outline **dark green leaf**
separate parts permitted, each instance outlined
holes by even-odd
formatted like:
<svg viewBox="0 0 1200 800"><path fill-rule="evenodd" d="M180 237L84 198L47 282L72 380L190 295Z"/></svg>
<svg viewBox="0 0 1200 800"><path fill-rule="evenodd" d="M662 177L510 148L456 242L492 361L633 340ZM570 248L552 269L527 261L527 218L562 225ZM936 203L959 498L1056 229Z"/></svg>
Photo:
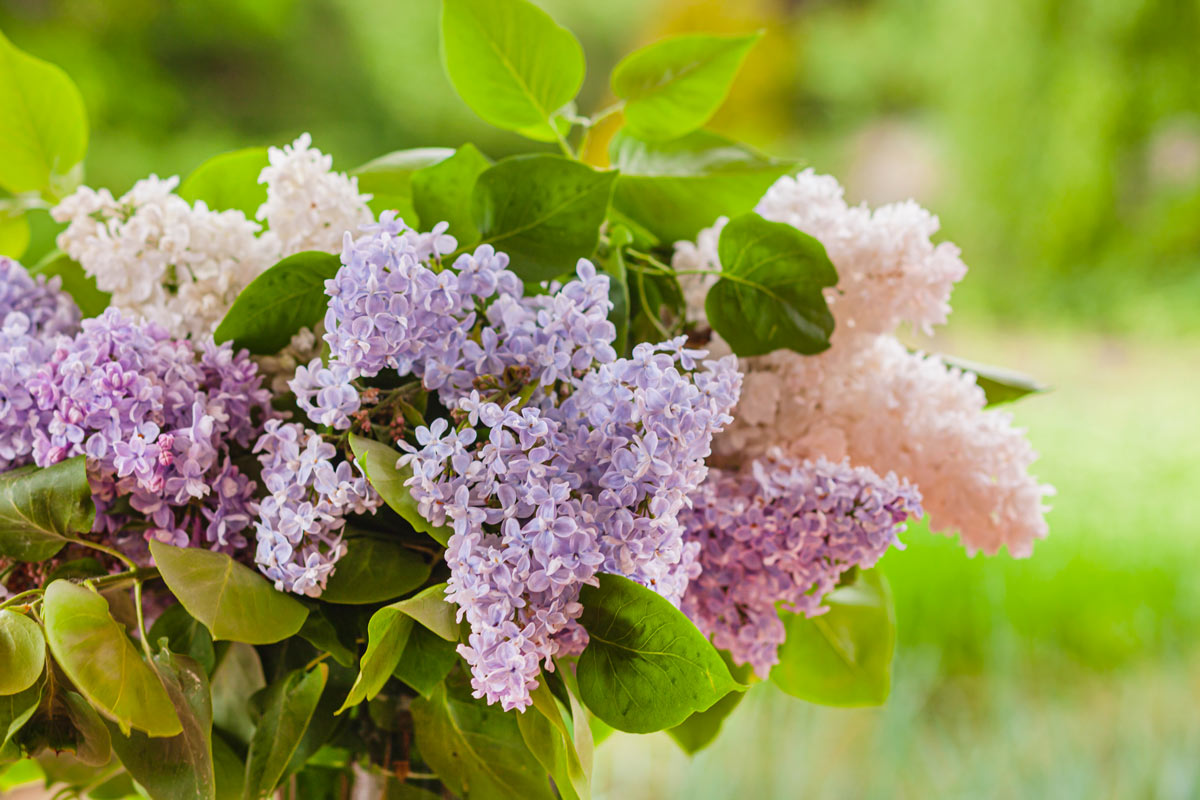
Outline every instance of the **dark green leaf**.
<svg viewBox="0 0 1200 800"><path fill-rule="evenodd" d="M617 729L637 733L646 733L677 726L694 712L707 709L727 693L742 688L730 674L718 652L684 614L655 592L626 578L602 573L599 587L584 586L579 599L585 608L579 621L589 633L589 643L578 660L577 675L581 699L593 713Z"/></svg>
<svg viewBox="0 0 1200 800"><path fill-rule="evenodd" d="M964 359L942 355L938 356L948 365L976 375L976 383L984 390L988 407L1013 401L1030 394L1046 392L1049 388L1031 376L1001 367L992 366Z"/></svg>
<svg viewBox="0 0 1200 800"><path fill-rule="evenodd" d="M217 796L212 747L212 705L209 683L203 668L190 658L162 650L155 655L156 665L170 696L170 701L182 723L183 730L179 735L168 738L151 738L135 731L127 738L114 729L112 744L122 764L154 800L213 800Z"/></svg>
<svg viewBox="0 0 1200 800"><path fill-rule="evenodd" d="M36 712L41 701L43 690L46 681L44 672L30 687L16 694L0 696L0 749L7 745Z"/></svg>
<svg viewBox="0 0 1200 800"><path fill-rule="evenodd" d="M259 655L252 646L237 641L230 645L216 666L211 679L214 725L242 745L248 746L255 728L255 721L250 712L250 698L267 685Z"/></svg>
<svg viewBox="0 0 1200 800"><path fill-rule="evenodd" d="M613 345L619 357L627 353L630 322L630 296L624 249L632 243L634 238L629 228L623 225L615 225L609 234L608 255L603 264L603 269L610 279L609 299L613 305L608 317L617 329L617 336Z"/></svg>
<svg viewBox="0 0 1200 800"><path fill-rule="evenodd" d="M471 197L477 177L490 166L490 161L471 144L465 144L450 157L439 163L418 170L412 177L412 203L425 229L430 229L438 222L445 221L449 223L448 232L464 245L478 240L480 235L471 214Z"/></svg>
<svg viewBox="0 0 1200 800"><path fill-rule="evenodd" d="M202 200L212 211L239 210L250 220L255 219L258 209L267 199L266 186L258 182L260 172L269 165L268 147L254 147L224 153L211 158L200 165L183 181L178 190L179 196L191 203Z"/></svg>
<svg viewBox="0 0 1200 800"><path fill-rule="evenodd" d="M624 112L628 129L639 137L659 140L674 139L703 126L723 102L748 52L762 35L726 36L703 34L684 34L656 42L630 54L617 65L612 74L611 85L614 95L625 100Z"/></svg>
<svg viewBox="0 0 1200 800"><path fill-rule="evenodd" d="M334 278L341 265L337 255L316 251L305 251L285 258L257 277L240 293L214 333L215 340L219 343L232 340L235 348L245 348L254 354L273 354L284 348L301 328L312 327L324 318L328 300L325 291L325 281Z"/></svg>
<svg viewBox="0 0 1200 800"><path fill-rule="evenodd" d="M301 771L308 762L334 737L352 721L336 714L344 697L352 685L356 675L356 669L335 665L330 665L329 675L314 713L284 773L285 778Z"/></svg>
<svg viewBox="0 0 1200 800"><path fill-rule="evenodd" d="M666 731L687 754L692 755L708 746L717 737L724 722L745 696L743 692L731 692L704 711L694 713L679 725ZM735 680L745 684L753 680L753 669L748 665L734 666L727 652L719 651Z"/></svg>
<svg viewBox="0 0 1200 800"><path fill-rule="evenodd" d="M243 795L247 800L254 800L272 791L280 780L300 742L319 701L328 676L328 665L319 663L312 671L294 670L283 679L268 687L263 716L256 729L250 745L246 766L246 776Z"/></svg>
<svg viewBox="0 0 1200 800"><path fill-rule="evenodd" d="M748 213L730 221L721 233L718 249L722 268L721 277L708 293L705 304L706 314L712 326L739 356L761 355L785 348L804 354L815 354L827 350L834 323L822 290L837 283L837 273L820 242L788 224L767 221L755 213Z"/></svg>
<svg viewBox="0 0 1200 800"><path fill-rule="evenodd" d="M838 706L882 705L890 691L891 665L895 639L894 615L890 591L879 570L860 571L854 583L836 589L824 598L831 611L811 619L784 611L780 613L787 631L786 641L779 649L779 662L772 670L770 680L786 693L814 703Z"/></svg>
<svg viewBox="0 0 1200 800"><path fill-rule="evenodd" d="M321 601L342 604L367 604L385 601L400 596L423 584L431 572L431 564L419 554L395 540L366 535L352 529L347 529L344 541L348 551L340 558L321 595Z"/></svg>
<svg viewBox="0 0 1200 800"><path fill-rule="evenodd" d="M99 786L89 791L87 795L88 800L126 800L138 796L133 780L128 772L122 771Z"/></svg>
<svg viewBox="0 0 1200 800"><path fill-rule="evenodd" d="M151 554L167 586L191 614L208 628L214 639L225 639L253 644L268 644L290 637L300 629L308 612L301 603L276 589L261 575L224 554L199 548L178 548L153 540L150 545Z"/></svg>
<svg viewBox="0 0 1200 800"><path fill-rule="evenodd" d="M43 258L33 267L29 271L31 275L41 274L48 278L60 276L62 289L71 296L80 310L84 318L92 318L100 315L111 304L111 295L98 289L94 278L86 274L82 266L61 251L54 250Z"/></svg>
<svg viewBox="0 0 1200 800"><path fill-rule="evenodd" d="M218 733L213 733L211 739L216 795L216 800L241 800L243 792L245 776L245 767L241 759L226 741Z"/></svg>
<svg viewBox="0 0 1200 800"><path fill-rule="evenodd" d="M541 154L509 157L481 173L476 183L472 200L473 216L484 242L509 255L511 270L525 281L542 281L574 272L577 260L591 256L597 244L600 227L607 213L615 172L594 170L586 165L556 155Z"/></svg>
<svg viewBox="0 0 1200 800"><path fill-rule="evenodd" d="M444 680L459 659L456 643L444 639L421 625L414 625L410 633L399 662L391 674L412 688L424 697L428 698L439 684Z"/></svg>
<svg viewBox="0 0 1200 800"><path fill-rule="evenodd" d="M105 722L91 705L78 693L71 691L64 691L61 696L72 726L74 742L72 749L79 761L90 766L101 767L109 763L112 757L112 737ZM135 731L132 735L146 739L145 735ZM108 724L116 732L116 725Z"/></svg>
<svg viewBox="0 0 1200 800"><path fill-rule="evenodd" d="M207 629L187 612L181 604L174 604L162 612L148 631L148 639L154 646L158 646L160 639L167 639L168 647L172 652L187 656L195 660L204 670L206 675L211 675L214 669L216 660L212 637Z"/></svg>
<svg viewBox="0 0 1200 800"><path fill-rule="evenodd" d="M429 699L416 698L411 705L417 746L422 756L451 791L470 800L486 800L512 798L553 800L554 796L545 771L524 744L515 715L471 697L469 688L457 682L446 682L437 687Z"/></svg>
<svg viewBox="0 0 1200 800"><path fill-rule="evenodd" d="M356 655L355 651L341 641L338 630L326 614L324 606L311 610L298 634L302 638L307 641L319 650L329 652L336 662L344 666L352 666Z"/></svg>
<svg viewBox="0 0 1200 800"><path fill-rule="evenodd" d="M648 230L664 242L695 239L699 231L713 225L720 216L735 216L753 209L766 191L779 177L795 170L795 162L771 159L751 148L707 131L697 131L677 140L658 143L640 140L622 131L617 133L610 145L610 161L621 171L614 185L613 208Z"/></svg>
<svg viewBox="0 0 1200 800"><path fill-rule="evenodd" d="M585 64L581 46L572 34L527 0L443 0L441 31L443 61L450 80L467 105L489 123L546 142L558 137L550 117L573 98L582 84Z"/></svg>
<svg viewBox="0 0 1200 800"><path fill-rule="evenodd" d="M0 107L5 111L0 117L0 186L11 193L40 192L52 197L60 197L74 188L71 184L78 182L78 174L73 181L67 177L84 158L88 134L86 112L81 95L69 76L56 66L21 51L0 33Z"/></svg>
<svg viewBox="0 0 1200 800"><path fill-rule="evenodd" d="M532 693L533 707L518 716L518 726L525 744L554 780L555 784L564 800L585 800L590 797L590 779L576 750L574 741L557 702L543 679Z"/></svg>
<svg viewBox="0 0 1200 800"><path fill-rule="evenodd" d="M369 205L375 216L386 210L395 210L400 218L411 227L418 228L422 216L414 205L414 194L413 179L416 172L450 158L456 152L449 148L431 147L396 151L377 158L353 170L350 174L357 177L360 192L373 195ZM426 227L430 227L435 220L425 220Z"/></svg>
<svg viewBox="0 0 1200 800"><path fill-rule="evenodd" d="M45 641L40 626L31 618L11 609L0 609L0 692L0 696L18 694L33 686L44 671Z"/></svg>
<svg viewBox="0 0 1200 800"><path fill-rule="evenodd" d="M79 690L103 715L117 723L123 733L135 728L154 736L173 736L181 732L182 726L165 689L154 670L143 661L119 624L109 614L108 603L100 594L83 587L59 579L49 585L44 596L43 610L47 642L55 660Z"/></svg>
<svg viewBox="0 0 1200 800"><path fill-rule="evenodd" d="M411 467L397 468L396 464L401 454L386 444L350 433L349 442L356 459L368 480L385 502L417 531L427 533L443 546L447 544L452 531L444 526L433 526L419 514L417 502L413 500L404 482L412 476Z"/></svg>
<svg viewBox="0 0 1200 800"><path fill-rule="evenodd" d="M86 472L85 456L78 456L45 468L25 467L0 474L0 554L22 561L41 561L52 557L76 534L90 531L96 510Z"/></svg>

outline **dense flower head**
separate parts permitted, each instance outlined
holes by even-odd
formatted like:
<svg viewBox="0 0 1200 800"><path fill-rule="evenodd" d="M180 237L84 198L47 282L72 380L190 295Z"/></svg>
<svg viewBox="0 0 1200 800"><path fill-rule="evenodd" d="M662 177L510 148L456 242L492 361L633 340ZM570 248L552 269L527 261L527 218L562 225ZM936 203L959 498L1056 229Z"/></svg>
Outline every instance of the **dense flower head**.
<svg viewBox="0 0 1200 800"><path fill-rule="evenodd" d="M84 453L88 458L88 474L98 511L94 531L128 539L133 531L179 546L195 545L234 550L247 544L242 534L254 518L253 483L233 462L234 450L251 446L263 419L269 415L268 396L254 365L244 352L234 353L229 344L218 346L209 340L195 344L170 338L166 330L151 322L133 322L112 308L99 317L84 321L78 335L58 338L48 354L8 349L6 359L28 358L34 367L26 385L33 404L27 451L15 455L44 467ZM0 440L14 442L6 421Z"/></svg>
<svg viewBox="0 0 1200 800"><path fill-rule="evenodd" d="M778 447L794 458L846 459L881 473L894 471L921 487L932 530L959 533L967 550L994 553L1005 546L1013 556L1030 555L1034 541L1047 535L1045 497L1053 492L1028 472L1037 455L1007 412L985 408L987 399L972 375L950 367L936 357L909 352L893 333L902 322L924 330L946 320L950 290L966 271L952 243L932 244L937 219L911 202L871 210L847 205L835 179L808 171L777 181L756 209L768 219L788 223L817 238L825 246L840 278L837 286L825 292L837 324L830 349L815 357L784 351L742 360L746 385L732 425L713 441L714 464L736 466ZM678 243L674 263L678 270L720 266L717 246L722 220L691 243ZM691 320L705 327L704 293L715 278L682 277ZM728 351L728 345L714 332L709 347L716 353Z"/></svg>
<svg viewBox="0 0 1200 800"><path fill-rule="evenodd" d="M272 419L266 423L265 431L254 447L262 464L261 479L268 494L261 502L256 526L258 545L255 558L264 574L274 581L277 589L315 596L320 595L337 561L346 551L342 533L347 515L375 512L382 500L353 464L337 458L337 449L318 434L298 424Z"/></svg>
<svg viewBox="0 0 1200 800"><path fill-rule="evenodd" d="M907 519L922 516L920 493L892 473L883 478L868 469L824 460L797 462L775 453L738 471L714 470L680 515L687 543L697 545L700 574L690 584L681 607L718 647L729 651L736 663L750 663L760 677L766 678L786 635L778 608L812 617L828 610L821 602L847 569L872 567L896 540Z"/></svg>
<svg viewBox="0 0 1200 800"><path fill-rule="evenodd" d="M78 329L81 315L78 308L70 296L62 290L60 277L31 276L21 264L8 257L0 256L0 321L6 320L10 314L21 314L27 319L29 332L44 337L52 337L60 334L73 335Z"/></svg>

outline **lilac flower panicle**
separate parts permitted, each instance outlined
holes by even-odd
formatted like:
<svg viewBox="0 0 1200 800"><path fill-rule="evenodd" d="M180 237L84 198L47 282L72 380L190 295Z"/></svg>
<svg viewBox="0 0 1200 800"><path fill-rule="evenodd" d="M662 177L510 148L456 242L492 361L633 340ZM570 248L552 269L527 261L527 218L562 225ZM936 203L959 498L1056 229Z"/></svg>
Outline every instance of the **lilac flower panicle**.
<svg viewBox="0 0 1200 800"><path fill-rule="evenodd" d="M780 606L811 617L828 611L821 600L836 586L841 575L852 567L871 568L896 540L907 519L922 516L921 498L916 488L890 474L883 478L868 469L824 460L796 462L775 452L739 471L713 470L680 516L688 544L697 547L700 573L689 585L681 607L718 648L729 650L736 663L750 663L759 677L767 677L786 634L776 609Z"/></svg>
<svg viewBox="0 0 1200 800"><path fill-rule="evenodd" d="M79 329L80 311L69 294L62 290L60 277L30 276L24 267L11 258L0 256L0 320L5 320L11 313L20 313L27 319L30 332L46 337L61 335L72 335Z"/></svg>

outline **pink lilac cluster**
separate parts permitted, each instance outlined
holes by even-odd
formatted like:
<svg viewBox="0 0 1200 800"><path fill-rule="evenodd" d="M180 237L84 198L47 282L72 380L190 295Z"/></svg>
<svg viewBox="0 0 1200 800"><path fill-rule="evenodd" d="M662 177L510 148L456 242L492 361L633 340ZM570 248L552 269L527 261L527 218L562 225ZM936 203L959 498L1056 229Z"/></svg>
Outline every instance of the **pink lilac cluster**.
<svg viewBox="0 0 1200 800"><path fill-rule="evenodd" d="M690 493L703 483L712 436L731 420L729 414L741 385L733 359L698 365L681 338L666 343L637 345L631 358L596 365L578 377L564 376L558 390L532 404L481 402L473 395L460 400L459 409L468 415L466 427L451 431L443 419L417 431L418 447L400 460L414 469L408 487L429 522L454 525L446 556L451 572L447 593L471 626L470 642L459 650L471 666L475 693L508 709L527 707L542 664L552 670L555 654L577 652L586 642L586 633L575 621L582 610L578 592L600 572L621 574L650 587L677 606L696 572L695 547L684 544L679 518Z"/></svg>
<svg viewBox="0 0 1200 800"><path fill-rule="evenodd" d="M337 561L346 551L342 536L346 514L374 513L381 503L379 496L350 462L338 460L336 448L321 436L297 423L287 423L274 419L267 422L264 433L254 447L262 465L261 478L268 494L260 503L260 514L256 527L258 545L255 557L260 569L278 588L315 597L322 593Z"/></svg>
<svg viewBox="0 0 1200 800"><path fill-rule="evenodd" d="M868 469L822 460L799 462L786 459L777 452L738 471L711 470L708 480L692 496L692 505L680 514L687 541L699 546L700 575L690 583L682 607L691 619L739 664L750 663L759 676L766 677L786 636L778 607L811 617L829 610L821 602L847 569L872 567L903 531L905 520L922 516L921 497L916 488L890 474L883 478Z"/></svg>
<svg viewBox="0 0 1200 800"><path fill-rule="evenodd" d="M39 365L49 360L61 336L73 335L79 328L80 313L71 298L61 290L61 278L31 277L20 264L8 257L0 257L0 472L31 462L34 433L43 422L44 413L38 408L29 390L29 384Z"/></svg>
<svg viewBox="0 0 1200 800"><path fill-rule="evenodd" d="M251 525L256 509L253 498L254 482L235 465L236 450L250 447L270 413L269 396L254 365L245 352L235 353L229 344L197 343L173 339L157 323L133 322L111 307L102 316L82 322L82 331L72 338L62 337L26 384L39 415L30 446L34 463L44 467L84 453L88 459L88 472L98 512L94 528L130 545L130 554L145 555L136 542L153 538L179 546L205 546L232 552L247 545L242 532ZM143 531L144 537L128 537L131 531Z"/></svg>

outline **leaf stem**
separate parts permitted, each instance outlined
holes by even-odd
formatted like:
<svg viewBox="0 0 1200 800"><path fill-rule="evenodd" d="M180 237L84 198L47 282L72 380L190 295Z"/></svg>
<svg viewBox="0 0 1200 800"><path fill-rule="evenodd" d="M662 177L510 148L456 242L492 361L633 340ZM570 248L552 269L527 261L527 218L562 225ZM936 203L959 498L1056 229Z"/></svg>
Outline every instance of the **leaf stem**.
<svg viewBox="0 0 1200 800"><path fill-rule="evenodd" d="M18 602L27 597L43 594L43 589L30 589L16 594L0 603L0 610L9 606L18 604Z"/></svg>
<svg viewBox="0 0 1200 800"><path fill-rule="evenodd" d="M134 600L139 636L145 654L149 663L153 665L153 655L148 638L148 634L145 626L143 609L142 604L142 592L143 580L136 580L134 584Z"/></svg>
<svg viewBox="0 0 1200 800"><path fill-rule="evenodd" d="M137 565L128 557L114 548L84 539L76 539L78 543L109 555L125 564L130 571L137 571Z"/></svg>

